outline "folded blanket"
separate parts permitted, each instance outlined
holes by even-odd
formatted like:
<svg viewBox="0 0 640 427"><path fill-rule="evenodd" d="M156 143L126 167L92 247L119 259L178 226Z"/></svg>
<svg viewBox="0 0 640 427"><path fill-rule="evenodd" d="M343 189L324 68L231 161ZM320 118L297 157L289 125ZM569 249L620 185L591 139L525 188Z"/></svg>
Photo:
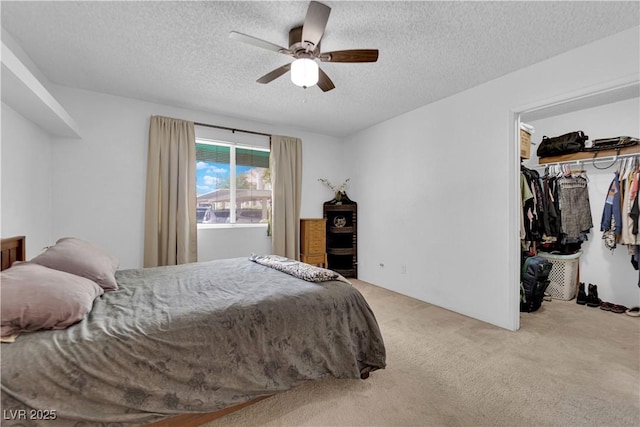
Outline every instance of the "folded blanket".
<svg viewBox="0 0 640 427"><path fill-rule="evenodd" d="M314 266L284 257L275 255L260 255L252 254L248 259L254 262L277 270L293 276L300 279L311 282L320 282L336 280L351 284L348 280L341 275L331 270L326 269Z"/></svg>

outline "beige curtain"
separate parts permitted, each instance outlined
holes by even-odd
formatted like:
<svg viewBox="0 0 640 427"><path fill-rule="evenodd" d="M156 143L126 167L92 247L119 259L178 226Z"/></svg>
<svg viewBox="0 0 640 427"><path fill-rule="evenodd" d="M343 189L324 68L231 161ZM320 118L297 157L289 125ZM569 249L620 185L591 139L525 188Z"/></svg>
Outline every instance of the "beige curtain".
<svg viewBox="0 0 640 427"><path fill-rule="evenodd" d="M300 251L300 216L301 194L302 162L302 141L297 138L273 135L271 139L270 166L271 171L273 195L272 212L272 250L274 254L298 260Z"/></svg>
<svg viewBox="0 0 640 427"><path fill-rule="evenodd" d="M182 264L197 261L197 240L195 175L196 159L194 123L160 116L152 116L149 131L145 218L144 267Z"/></svg>

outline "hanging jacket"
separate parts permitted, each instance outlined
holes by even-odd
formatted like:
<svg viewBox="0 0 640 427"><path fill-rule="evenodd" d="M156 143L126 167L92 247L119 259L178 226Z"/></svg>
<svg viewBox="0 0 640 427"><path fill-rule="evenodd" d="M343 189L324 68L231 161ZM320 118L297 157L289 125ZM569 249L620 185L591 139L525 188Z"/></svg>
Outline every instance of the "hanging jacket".
<svg viewBox="0 0 640 427"><path fill-rule="evenodd" d="M540 214L543 210L543 204L541 199L542 191L539 180L539 175L535 170L531 170L521 165L521 173L525 180L526 189L528 189L526 201L524 198L524 191L522 191L523 195L523 213L525 222L526 240L533 241L539 241L542 236L543 225Z"/></svg>
<svg viewBox="0 0 640 427"><path fill-rule="evenodd" d="M544 214L544 228L546 237L555 241L559 238L561 230L561 219L559 201L559 193L557 183L557 179L554 177L546 176L543 182L543 191L545 211Z"/></svg>
<svg viewBox="0 0 640 427"><path fill-rule="evenodd" d="M634 235L638 235L639 230L639 226L638 221L640 218L640 207L638 204L638 191L639 189L638 182L640 179L640 174L636 171L634 174L633 183L631 189L630 196L630 207L629 216L630 220L631 232Z"/></svg>
<svg viewBox="0 0 640 427"><path fill-rule="evenodd" d="M612 217L615 225L615 235L619 237L622 233L622 215L620 205L620 191L619 172L615 172L614 178L611 183L605 201L601 223L601 231L607 231L611 229L612 225Z"/></svg>

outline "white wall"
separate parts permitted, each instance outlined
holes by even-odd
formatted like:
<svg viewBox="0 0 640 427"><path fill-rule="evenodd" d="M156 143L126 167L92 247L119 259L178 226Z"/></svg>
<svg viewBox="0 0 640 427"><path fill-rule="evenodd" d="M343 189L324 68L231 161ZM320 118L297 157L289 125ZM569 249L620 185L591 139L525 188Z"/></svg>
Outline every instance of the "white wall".
<svg viewBox="0 0 640 427"><path fill-rule="evenodd" d="M572 165L572 169L582 169L587 170L589 195L593 225L588 241L583 243L581 248L583 253L580 260L580 282L597 284L599 296L604 301L631 306L640 305L640 289L638 285L638 273L631 264L627 246L620 246L612 252L603 245L600 227L605 198L617 165L601 171L589 162L585 161L579 167ZM636 98L544 119L526 122L534 126L535 130L532 140L539 143L543 135L556 136L582 129L591 140L624 135L640 137L640 100ZM537 146L532 146L532 158L523 164L530 165L539 163L535 151ZM609 162L595 164L599 168L606 168ZM537 168L540 174L544 173L544 168Z"/></svg>
<svg viewBox="0 0 640 427"><path fill-rule="evenodd" d="M354 165L352 198L359 202L359 270L360 278L393 290L508 329L518 329L519 321L516 278L519 262L517 249L516 184L518 154L513 126L514 113L521 106L634 75L636 80L639 72L639 30L634 28L505 76L371 127L347 139L347 151Z"/></svg>
<svg viewBox="0 0 640 427"><path fill-rule="evenodd" d="M52 190L51 179L53 167L51 161L52 146L50 136L33 123L16 112L4 103L2 103L1 118L1 209L0 234L4 237L27 235L27 256L30 258L38 254L44 246L51 244L53 223L52 218Z"/></svg>
<svg viewBox="0 0 640 427"><path fill-rule="evenodd" d="M302 216L322 217L322 201L330 199L316 178L325 177L340 177L343 169L343 158L335 155L341 146L341 141L332 137L225 117L126 98L52 85L51 91L77 122L82 130L82 140L57 139L52 142L53 222L53 238L71 235L97 243L119 258L123 269L142 267L143 249L144 200L149 120L151 115L161 115L242 129L300 137L303 141L303 181ZM199 261L234 256L248 256L251 252L262 253L270 251L270 239L265 238L265 228L231 229L204 228L198 231Z"/></svg>

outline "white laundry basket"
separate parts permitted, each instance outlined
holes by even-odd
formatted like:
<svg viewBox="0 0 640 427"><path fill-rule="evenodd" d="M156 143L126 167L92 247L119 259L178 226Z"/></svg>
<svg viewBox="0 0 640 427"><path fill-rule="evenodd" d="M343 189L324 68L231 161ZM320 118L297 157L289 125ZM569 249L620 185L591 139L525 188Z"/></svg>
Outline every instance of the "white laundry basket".
<svg viewBox="0 0 640 427"><path fill-rule="evenodd" d="M575 298L577 288L579 269L579 260L582 252L578 252L574 254L566 255L560 255L543 252L539 252L538 255L549 260L552 264L552 268L549 277L550 283L546 292L550 294L553 299L568 300Z"/></svg>

